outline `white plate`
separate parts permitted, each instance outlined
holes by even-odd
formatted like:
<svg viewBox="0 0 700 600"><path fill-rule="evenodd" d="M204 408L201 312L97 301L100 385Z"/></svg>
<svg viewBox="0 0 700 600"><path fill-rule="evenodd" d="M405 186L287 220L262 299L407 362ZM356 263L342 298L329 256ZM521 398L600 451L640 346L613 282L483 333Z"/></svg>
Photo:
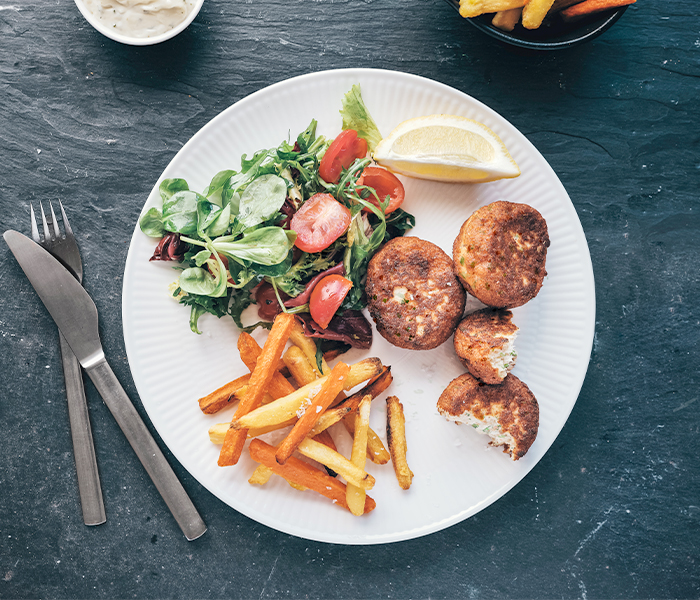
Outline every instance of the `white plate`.
<svg viewBox="0 0 700 600"><path fill-rule="evenodd" d="M135 384L153 425L178 460L204 486L224 502L254 520L289 534L313 540L346 544L372 544L405 540L432 533L468 518L503 496L537 464L558 435L575 403L587 369L593 340L595 309L593 273L586 240L573 205L553 170L529 141L501 116L471 97L438 82L407 74L382 70L354 69L315 73L280 82L244 98L213 119L186 144L164 171L162 177L183 177L193 189L202 191L220 169L239 168L241 155L276 145L304 130L313 117L318 120L318 133L334 137L341 130L340 101L353 84L360 83L364 100L384 136L404 119L436 113L456 114L482 121L500 136L523 171L517 179L477 185L444 184L403 178L406 190L405 209L417 216L413 235L435 242L448 253L463 221L479 206L501 199L527 203L539 210L548 223L551 243L547 259L548 276L538 297L514 312L514 322L521 328L517 343L519 357L514 373L530 387L540 403L540 433L526 457L514 463L500 449L488 447L488 437L446 421L436 411L436 401L448 383L463 372L450 340L436 350L420 352L394 348L376 333L371 350L351 353L350 359L376 355L392 367L394 382L388 391L403 401L407 419L408 461L415 475L410 491L400 490L391 465L367 464L377 483L370 493L378 508L359 519L313 492L299 493L278 477L261 487L246 483L255 466L246 453L236 467L217 467L219 447L209 444L207 430L212 424L229 420L230 412L212 416L202 415L196 400L246 371L236 352L237 329L231 320L206 316L200 320L201 337L189 331L189 310L170 299L167 286L177 278L169 263L148 263L156 243L135 229L126 263L123 293L123 319L126 348ZM385 405L383 398L373 403L371 426L385 439ZM348 449L349 439L343 429L334 433L341 449ZM156 183L143 210L159 203Z"/></svg>

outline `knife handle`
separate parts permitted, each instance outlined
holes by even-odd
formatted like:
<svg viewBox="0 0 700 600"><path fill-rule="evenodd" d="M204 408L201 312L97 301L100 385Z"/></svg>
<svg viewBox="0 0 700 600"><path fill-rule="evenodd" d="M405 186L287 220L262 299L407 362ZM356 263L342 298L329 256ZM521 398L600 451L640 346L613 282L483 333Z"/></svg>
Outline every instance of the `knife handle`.
<svg viewBox="0 0 700 600"><path fill-rule="evenodd" d="M206 526L180 482L110 367L104 358L86 368L87 372L110 411L149 475L188 540L192 541L205 533Z"/></svg>
<svg viewBox="0 0 700 600"><path fill-rule="evenodd" d="M70 425L83 518L85 525L98 525L104 523L106 519L101 487L87 404L80 365L60 330L59 333L60 346L65 380Z"/></svg>

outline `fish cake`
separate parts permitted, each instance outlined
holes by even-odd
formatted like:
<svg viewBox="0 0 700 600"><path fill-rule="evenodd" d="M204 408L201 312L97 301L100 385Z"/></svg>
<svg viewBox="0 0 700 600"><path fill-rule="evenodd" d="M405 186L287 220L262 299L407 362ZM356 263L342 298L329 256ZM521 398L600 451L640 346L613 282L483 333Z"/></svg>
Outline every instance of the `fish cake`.
<svg viewBox="0 0 700 600"><path fill-rule="evenodd" d="M463 225L453 245L454 270L468 292L486 305L499 308L512 308L521 306L536 296L540 290L546 273L545 267L547 251L550 244L546 222L539 212L530 205L499 201L487 205L475 211Z"/></svg>
<svg viewBox="0 0 700 600"><path fill-rule="evenodd" d="M452 261L446 253L433 243L414 237L399 237L391 240L373 256L368 266L365 288L368 300L368 308L379 333L393 345L403 348L415 350L432 349L442 344L451 336L465 309L466 294L453 272Z"/></svg>
<svg viewBox="0 0 700 600"><path fill-rule="evenodd" d="M466 316L458 325L454 334L454 344L457 355L472 375L485 383L492 384L500 384L514 366L517 358L514 342L519 329L512 321L512 312L504 309L485 308L474 312Z"/></svg>
<svg viewBox="0 0 700 600"><path fill-rule="evenodd" d="M488 385L480 382L468 373L455 378L440 396L437 405L438 412L449 420L469 425L477 431L490 437L492 446L503 446L505 453L509 454L514 461L523 457L536 439L539 425L539 407L536 399L526 384L512 374L508 374L500 385Z"/></svg>

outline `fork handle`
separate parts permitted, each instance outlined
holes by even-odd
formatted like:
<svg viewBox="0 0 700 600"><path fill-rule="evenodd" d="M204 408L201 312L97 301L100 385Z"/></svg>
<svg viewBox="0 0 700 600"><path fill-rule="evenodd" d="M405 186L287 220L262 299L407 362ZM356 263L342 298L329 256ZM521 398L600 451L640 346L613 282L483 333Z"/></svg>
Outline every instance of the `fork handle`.
<svg viewBox="0 0 700 600"><path fill-rule="evenodd" d="M188 540L192 541L205 533L206 526L183 487L132 403L120 384L108 363L104 358L85 369L141 462Z"/></svg>
<svg viewBox="0 0 700 600"><path fill-rule="evenodd" d="M84 523L88 525L98 525L105 522L106 518L89 416L80 365L60 330L59 332L60 346L66 387L68 410L80 498Z"/></svg>

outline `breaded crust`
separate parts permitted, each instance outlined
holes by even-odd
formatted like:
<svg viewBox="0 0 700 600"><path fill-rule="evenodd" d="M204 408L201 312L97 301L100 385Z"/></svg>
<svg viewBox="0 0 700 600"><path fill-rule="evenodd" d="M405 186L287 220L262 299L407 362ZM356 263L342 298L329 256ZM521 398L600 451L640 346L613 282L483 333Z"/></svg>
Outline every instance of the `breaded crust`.
<svg viewBox="0 0 700 600"><path fill-rule="evenodd" d="M504 445L504 452L511 454L512 460L517 460L526 454L537 436L539 421L539 407L536 399L528 387L514 375L509 374L500 385L489 385L481 383L470 374L464 374L453 380L439 398L437 405L438 411L448 419L463 422L477 420L487 425L495 419L500 427L492 426L486 430L480 429L492 437L491 445Z"/></svg>
<svg viewBox="0 0 700 600"><path fill-rule="evenodd" d="M518 332L518 328L512 321L512 312L508 310L489 308L485 308L474 312L466 316L458 325L454 334L454 344L457 355L473 376L488 384L499 384L505 377L507 373L515 365L516 355L514 349L510 348L510 342Z"/></svg>
<svg viewBox="0 0 700 600"><path fill-rule="evenodd" d="M503 308L513 308L524 304L537 295L546 275L545 265L547 250L550 244L546 222L537 210L525 204L498 201L478 209L463 225L453 245L454 269L467 291L488 306Z"/></svg>
<svg viewBox="0 0 700 600"><path fill-rule="evenodd" d="M445 342L453 332L464 312L466 296L464 290L454 274L450 257L435 244L415 237L398 237L388 242L371 260L368 266L365 290L368 298L368 308L379 333L391 343L402 348L421 350L434 348Z"/></svg>

